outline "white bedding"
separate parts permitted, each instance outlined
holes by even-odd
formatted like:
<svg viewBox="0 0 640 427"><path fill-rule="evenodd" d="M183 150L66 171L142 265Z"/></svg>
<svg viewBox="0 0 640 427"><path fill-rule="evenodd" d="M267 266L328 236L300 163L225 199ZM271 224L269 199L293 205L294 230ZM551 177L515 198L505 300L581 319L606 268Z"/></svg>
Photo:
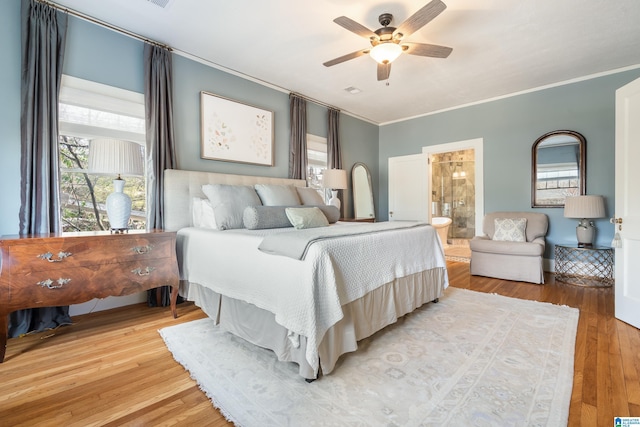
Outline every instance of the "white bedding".
<svg viewBox="0 0 640 427"><path fill-rule="evenodd" d="M314 243L310 248L304 261L263 253L257 249L263 237L269 233L291 232L291 229L250 230L243 229L222 231L194 228L184 228L178 231L178 247L182 279L207 287L218 293L253 304L275 314L275 321L293 333L307 337L306 358L316 374L318 370L318 346L326 331L343 317L341 306L357 299L380 286L397 278L439 267L447 269L444 254L435 230L430 226L396 230L392 232L365 234L324 240ZM359 227L358 223L337 223L331 227Z"/></svg>

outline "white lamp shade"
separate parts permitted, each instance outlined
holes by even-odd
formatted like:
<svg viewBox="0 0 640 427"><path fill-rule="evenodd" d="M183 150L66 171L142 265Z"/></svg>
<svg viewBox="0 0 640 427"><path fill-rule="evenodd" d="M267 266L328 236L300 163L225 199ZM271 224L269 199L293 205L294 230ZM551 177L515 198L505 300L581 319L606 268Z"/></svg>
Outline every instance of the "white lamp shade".
<svg viewBox="0 0 640 427"><path fill-rule="evenodd" d="M601 218L605 217L605 209L603 197L598 195L585 195L581 196L569 196L565 198L564 217L571 218L587 219L594 218Z"/></svg>
<svg viewBox="0 0 640 427"><path fill-rule="evenodd" d="M393 62L402 52L402 48L400 45L393 42L385 42L377 45L372 48L370 52L370 56L377 62L381 64L385 64Z"/></svg>
<svg viewBox="0 0 640 427"><path fill-rule="evenodd" d="M337 190L338 189L347 189L347 174L346 170L338 169L326 169L323 174L323 187L325 188Z"/></svg>
<svg viewBox="0 0 640 427"><path fill-rule="evenodd" d="M114 139L103 139L95 139L90 141L89 148L88 169L91 174L102 174L132 176L142 176L144 172L143 150L141 145L133 142Z"/></svg>

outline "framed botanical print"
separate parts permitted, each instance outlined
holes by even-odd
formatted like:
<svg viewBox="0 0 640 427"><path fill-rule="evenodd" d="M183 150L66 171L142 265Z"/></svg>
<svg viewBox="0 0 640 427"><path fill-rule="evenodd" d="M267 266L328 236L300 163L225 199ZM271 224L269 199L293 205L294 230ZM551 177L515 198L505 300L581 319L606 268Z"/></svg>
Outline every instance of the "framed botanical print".
<svg viewBox="0 0 640 427"><path fill-rule="evenodd" d="M206 159L245 163L269 166L274 166L274 112L202 91L201 96L201 158Z"/></svg>

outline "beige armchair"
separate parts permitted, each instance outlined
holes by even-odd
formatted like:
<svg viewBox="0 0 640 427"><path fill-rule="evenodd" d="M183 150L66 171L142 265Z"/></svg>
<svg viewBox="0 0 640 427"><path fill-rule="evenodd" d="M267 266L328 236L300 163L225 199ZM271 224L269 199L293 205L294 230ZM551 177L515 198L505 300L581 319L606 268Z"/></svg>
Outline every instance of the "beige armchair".
<svg viewBox="0 0 640 427"><path fill-rule="evenodd" d="M546 214L527 212L496 212L485 215L483 222L483 230L484 236L476 236L470 242L471 256L470 271L472 275L486 276L509 280L529 282L539 284L544 284L543 265L543 256L545 248L545 238L548 228L548 218ZM509 241L499 241L493 240L495 233L495 218L508 218L512 219L525 218L526 222L525 235L526 241L521 242Z"/></svg>

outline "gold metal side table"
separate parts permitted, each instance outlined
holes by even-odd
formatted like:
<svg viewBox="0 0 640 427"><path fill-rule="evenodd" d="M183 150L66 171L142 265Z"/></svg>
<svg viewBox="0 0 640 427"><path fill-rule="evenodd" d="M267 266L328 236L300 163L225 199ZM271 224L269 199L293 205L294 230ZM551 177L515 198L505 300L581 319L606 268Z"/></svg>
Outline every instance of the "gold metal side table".
<svg viewBox="0 0 640 427"><path fill-rule="evenodd" d="M576 285L595 287L611 287L614 283L614 248L602 246L580 247L576 245L555 245L555 276L556 280Z"/></svg>

